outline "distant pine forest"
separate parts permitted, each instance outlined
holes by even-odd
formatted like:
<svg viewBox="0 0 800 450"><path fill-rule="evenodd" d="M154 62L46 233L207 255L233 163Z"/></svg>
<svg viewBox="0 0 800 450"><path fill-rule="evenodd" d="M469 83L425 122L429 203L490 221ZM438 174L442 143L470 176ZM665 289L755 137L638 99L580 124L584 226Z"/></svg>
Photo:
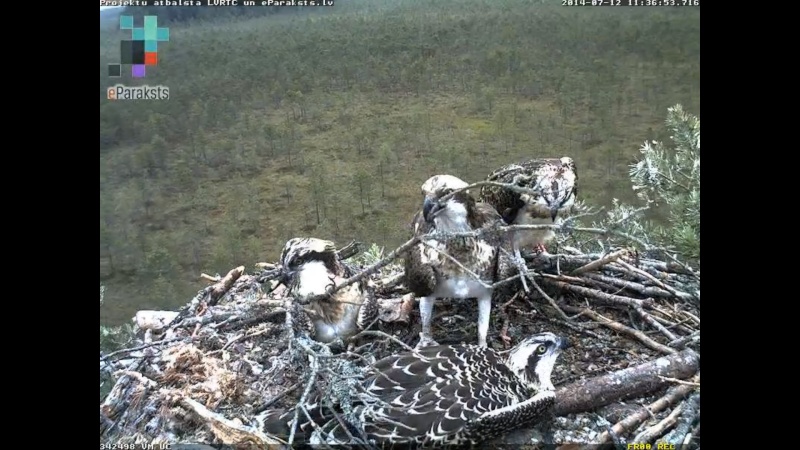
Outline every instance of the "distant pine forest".
<svg viewBox="0 0 800 450"><path fill-rule="evenodd" d="M285 241L295 236L315 236L345 244L352 239L392 249L409 238L411 217L420 204L420 183L435 173L447 173L475 182L503 164L537 156L572 156L578 164L581 200L592 205L609 206L614 198L636 203L628 172L644 140L667 140L664 124L667 108L680 102L688 113L700 115L700 8L562 7L559 1L501 0L337 0L334 7L143 7L101 11L100 54L100 279L106 290L100 322L115 325L127 322L137 310L179 308L206 284L197 278L202 273L224 273L236 266L276 260ZM170 40L159 44L158 62L143 79L108 77L107 64L119 61L119 41L131 35L119 29L119 12L136 16L155 14L170 30ZM106 88L117 83L169 86L168 101L107 101Z"/></svg>

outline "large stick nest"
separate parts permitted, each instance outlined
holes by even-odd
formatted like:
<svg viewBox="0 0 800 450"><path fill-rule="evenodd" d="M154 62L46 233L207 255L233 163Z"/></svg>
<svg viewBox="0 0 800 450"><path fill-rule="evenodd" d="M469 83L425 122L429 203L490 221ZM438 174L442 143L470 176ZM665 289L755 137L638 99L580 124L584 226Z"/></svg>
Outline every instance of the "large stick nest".
<svg viewBox="0 0 800 450"><path fill-rule="evenodd" d="M283 442L252 427L252 416L268 408L293 408L314 389L324 390L341 402L348 401L343 381L370 361L402 351L418 341L420 328L416 299L404 288L402 268L395 259L403 247L368 268L347 259L359 252L358 245L350 245L339 251L340 258L356 270L358 280L369 278L375 284L381 307L380 321L348 343L323 345L305 339L291 326L293 315L302 314L297 300L286 297L283 288L274 289L278 272L276 264L262 264L252 273L239 266L203 290L177 314L162 313L168 323L153 320L158 314L136 316L142 332L131 348L100 356L101 380L113 376L113 387L100 406L100 442L151 444L203 443L218 448L266 448ZM489 345L501 350L530 334L549 330L569 338L574 345L561 355L552 378L560 392L551 418L533 430L522 430L509 436L505 443L543 443L662 442L699 445L699 274L678 263L643 257L626 248L599 254L583 254L576 251L529 258L533 295L522 292L493 306ZM439 343L476 342L477 311L474 302L444 299L436 304L433 334Z"/></svg>

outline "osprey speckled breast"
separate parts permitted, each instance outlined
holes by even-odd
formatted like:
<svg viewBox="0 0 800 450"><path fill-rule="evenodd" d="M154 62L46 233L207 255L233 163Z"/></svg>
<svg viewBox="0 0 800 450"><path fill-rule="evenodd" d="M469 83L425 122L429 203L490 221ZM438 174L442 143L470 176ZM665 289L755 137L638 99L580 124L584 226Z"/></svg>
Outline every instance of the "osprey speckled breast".
<svg viewBox="0 0 800 450"><path fill-rule="evenodd" d="M578 191L577 186L578 178L576 164L570 156L560 158L544 158L534 159L501 167L488 175L486 180L513 185L533 190L537 193L520 193L503 187L489 185L481 187L481 199L495 208L507 224L554 224L559 217L570 212L576 200ZM517 248L531 245L542 250L545 243L555 236L551 229L518 231L514 233L513 243Z"/></svg>
<svg viewBox="0 0 800 450"><path fill-rule="evenodd" d="M302 297L310 297L325 294L329 287L343 283L351 274L339 260L334 242L313 238L294 238L286 242L282 251L280 261L283 282L288 288L291 295ZM311 302L303 308L310 322L302 325L312 338L320 342L327 343L339 338L346 339L370 324L378 315L377 300L369 287L359 282L337 291L328 298Z"/></svg>
<svg viewBox="0 0 800 450"><path fill-rule="evenodd" d="M404 256L406 285L419 300L422 325L419 347L437 344L430 333L433 304L436 298L456 298L461 299L476 298L478 302L478 343L485 347L488 330L492 296L506 294L512 283L506 284L502 292L488 287L495 282L512 275L512 267L508 258L501 253L499 247L501 240L478 236L454 236L445 240L427 239L409 250ZM422 208L415 216L413 226L416 237L434 231L456 233L467 232L499 226L504 223L495 209L488 204L476 202L464 188L469 185L457 177L442 174L431 177L422 185L423 203Z"/></svg>

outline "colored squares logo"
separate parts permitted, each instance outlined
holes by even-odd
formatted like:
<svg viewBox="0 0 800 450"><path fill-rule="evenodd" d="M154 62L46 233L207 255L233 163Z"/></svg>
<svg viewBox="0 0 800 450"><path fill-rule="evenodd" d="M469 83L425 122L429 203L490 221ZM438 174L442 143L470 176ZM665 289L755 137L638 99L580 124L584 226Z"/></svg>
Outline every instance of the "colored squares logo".
<svg viewBox="0 0 800 450"><path fill-rule="evenodd" d="M145 77L147 66L155 66L158 62L158 42L164 42L169 41L169 27L158 27L157 16L144 16L142 26L136 28L133 16L120 15L120 30L131 30L131 39L120 41L120 64L108 64L108 77L120 77L122 73L122 65L131 65L131 75L135 78L141 78Z"/></svg>

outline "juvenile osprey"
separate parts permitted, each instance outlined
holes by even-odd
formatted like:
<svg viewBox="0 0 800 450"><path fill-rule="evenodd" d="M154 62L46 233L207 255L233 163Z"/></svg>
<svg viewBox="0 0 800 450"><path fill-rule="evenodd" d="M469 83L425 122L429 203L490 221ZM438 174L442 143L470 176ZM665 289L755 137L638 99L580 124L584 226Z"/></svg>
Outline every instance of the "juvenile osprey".
<svg viewBox="0 0 800 450"><path fill-rule="evenodd" d="M532 159L521 163L508 165L494 171L487 177L487 181L511 184L536 191L537 194L520 193L498 186L483 186L481 190L481 200L490 204L501 214L505 223L512 225L554 224L559 216L570 211L576 199L578 177L575 163L571 157ZM515 257L521 261L520 247L531 245L541 252L547 251L543 244L553 238L555 234L550 228L540 230L521 230L513 233L512 242Z"/></svg>
<svg viewBox="0 0 800 450"><path fill-rule="evenodd" d="M340 262L333 242L314 238L294 238L286 242L281 254L280 261L283 282L288 288L291 295L307 297L325 294L328 286L341 284L351 275L345 266ZM370 324L377 316L378 310L377 302L371 291L358 282L337 291L325 299L311 302L304 309L312 323L309 331L312 338L326 344L338 338L344 340Z"/></svg>
<svg viewBox="0 0 800 450"><path fill-rule="evenodd" d="M552 370L561 351L568 346L568 341L551 333L542 333L525 339L504 355L492 349L473 345L450 345L432 346L387 357L366 368L361 387L351 414L338 414L339 418L349 417L346 430L319 395L310 400L307 410L326 438L340 443L350 441L347 434L364 437L376 444L399 444L407 448L408 444L425 447L478 443L497 438L514 429L533 425L555 402L555 389L550 378ZM255 418L265 432L278 436L287 436L295 413L293 408L287 411L268 411ZM302 439L307 437L314 427L301 412L296 436Z"/></svg>
<svg viewBox="0 0 800 450"><path fill-rule="evenodd" d="M478 324L478 341L480 346L486 346L493 290L487 286L506 277L509 260L498 251L500 242L480 237L456 237L440 241L431 238L409 250L405 256L405 274L407 286L419 300L422 326L418 347L438 344L432 339L430 331L433 307L436 298L477 298L479 311ZM422 186L424 201L422 210L416 213L414 220L414 236L423 235L433 230L445 232L466 232L503 224L502 219L495 209L488 204L476 202L465 190L458 192L448 199L441 201L442 197L469 185L465 181L450 175L435 175L427 180ZM443 253L450 256L479 277L479 281Z"/></svg>

